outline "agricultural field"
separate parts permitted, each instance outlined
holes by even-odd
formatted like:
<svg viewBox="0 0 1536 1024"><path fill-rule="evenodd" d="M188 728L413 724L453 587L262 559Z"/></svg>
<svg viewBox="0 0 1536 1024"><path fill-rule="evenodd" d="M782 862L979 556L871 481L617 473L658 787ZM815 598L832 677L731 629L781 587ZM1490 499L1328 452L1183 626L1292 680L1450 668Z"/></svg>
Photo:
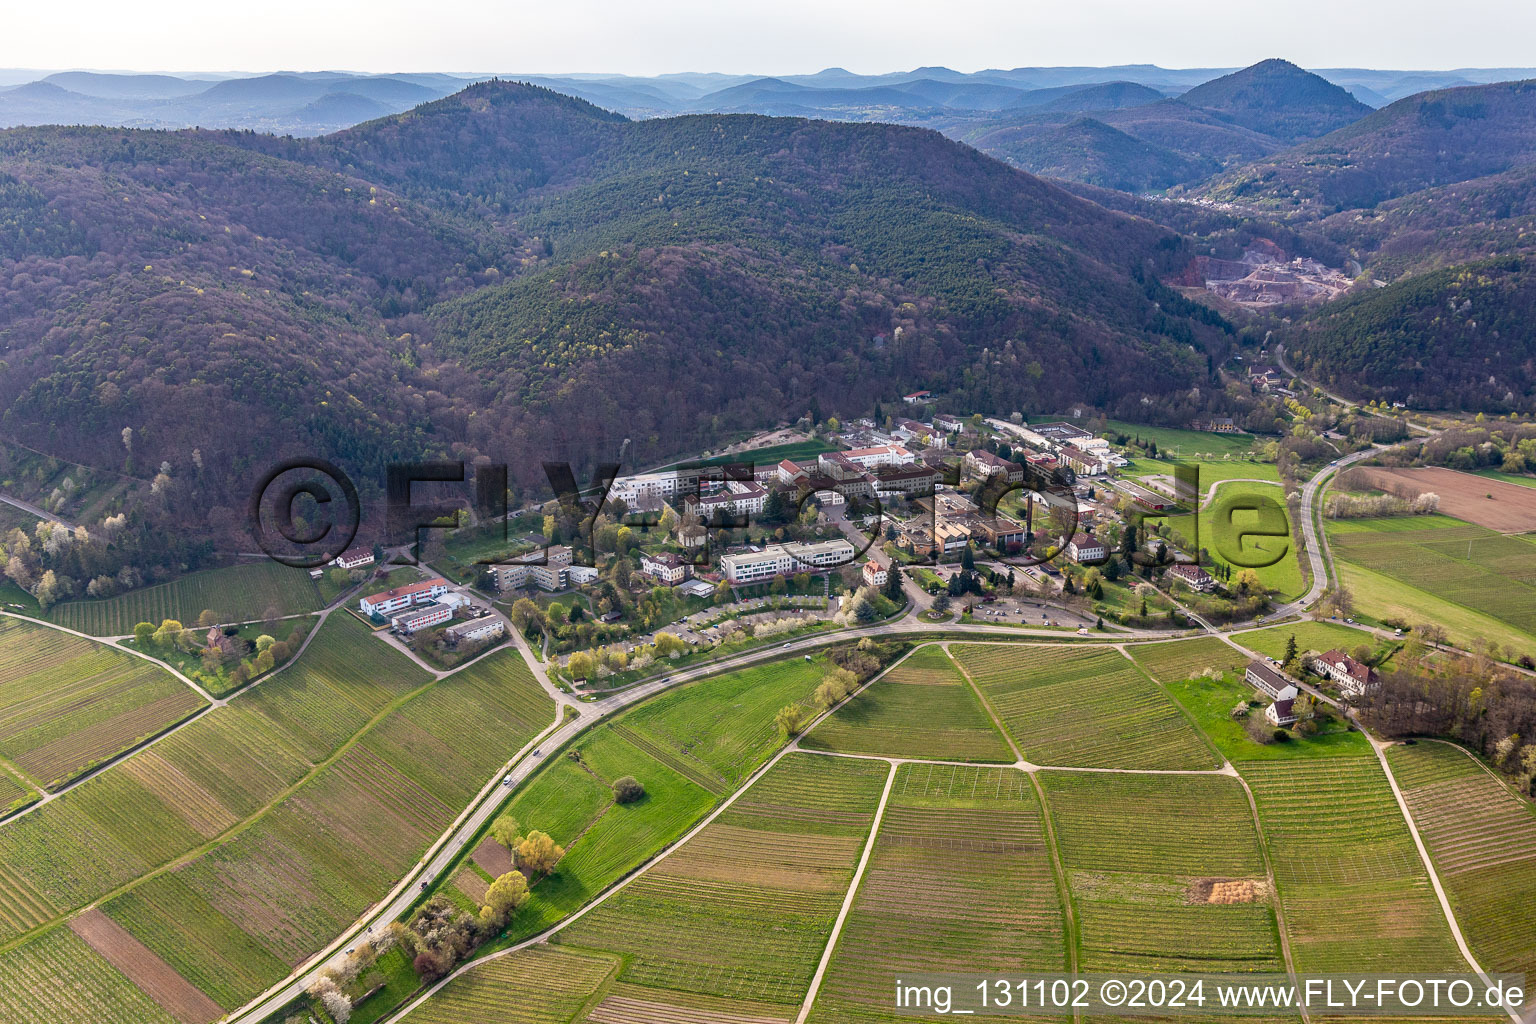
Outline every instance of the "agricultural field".
<svg viewBox="0 0 1536 1024"><path fill-rule="evenodd" d="M329 619L303 658L262 685L93 778L57 800L0 825L0 943L22 937L63 915L125 886L207 842L237 832L245 822L310 775L348 739L410 688L430 679L399 654L370 637L365 627L347 617ZM180 953L151 936L135 936L179 970L185 970L183 960L219 954L201 940L183 936ZM349 819L340 814L320 827L310 823L312 843L335 837ZM338 763L338 769L355 766L363 750ZM248 926L255 918L236 912L228 918ZM329 808L318 799L313 806L322 813ZM188 916L185 928L201 927ZM383 819L372 828L392 827Z"/></svg>
<svg viewBox="0 0 1536 1024"><path fill-rule="evenodd" d="M1027 759L1034 764L1073 767L1205 769L1218 767L1219 760L1176 705L1154 682L1114 649L1077 649L1045 645L953 644L951 654L971 677Z"/></svg>
<svg viewBox="0 0 1536 1024"><path fill-rule="evenodd" d="M1378 599L1400 597L1435 621L1434 611L1444 605L1465 609L1494 620L1519 633L1526 645L1536 644L1536 547L1523 537L1504 535L1469 523L1451 527L1437 524L1421 529L1405 529L1403 525L1419 523L1419 516L1355 521L1327 522L1330 550L1344 578L1352 565L1392 581L1389 588L1367 586L1355 599L1374 616L1395 613ZM1457 623L1459 632L1465 632L1473 623Z"/></svg>
<svg viewBox="0 0 1536 1024"><path fill-rule="evenodd" d="M1536 504L1522 485L1440 467L1390 468L1360 467L1359 473L1369 485L1388 493L1405 497L1415 497L1423 493L1433 493L1439 497L1439 507L1444 514L1504 534L1515 534L1536 531Z"/></svg>
<svg viewBox="0 0 1536 1024"><path fill-rule="evenodd" d="M48 619L67 627L97 636L120 636L130 634L137 622L146 621L157 624L168 617L189 624L195 621L203 610L213 610L221 623L264 619L269 608L276 608L281 616L311 612L321 607L320 592L305 571L267 561L193 573L164 584L143 588L102 600L77 600L58 605L49 612Z"/></svg>
<svg viewBox="0 0 1536 1024"><path fill-rule="evenodd" d="M942 648L934 645L920 648L816 726L801 741L802 748L893 756L1011 763L1016 759L972 689Z"/></svg>
<svg viewBox="0 0 1536 1024"><path fill-rule="evenodd" d="M652 1003L675 1008L688 1005L676 993L777 1006L779 1018L791 1018L808 987L846 893L890 771L885 762L791 753L783 758L712 823L603 904L557 934L561 945L613 952L626 958L618 980L647 989Z"/></svg>
<svg viewBox="0 0 1536 1024"><path fill-rule="evenodd" d="M1356 617L1368 616L1379 621L1393 619L1411 624L1434 623L1445 629L1451 644L1470 649L1478 638L1494 642L1512 651L1536 655L1536 644L1530 635L1490 616L1450 602L1435 594L1412 587L1352 563L1335 559L1334 566L1340 582L1351 591L1357 611Z"/></svg>
<svg viewBox="0 0 1536 1024"><path fill-rule="evenodd" d="M774 723L775 713L784 705L800 703L809 708L811 696L830 666L824 655L814 655L812 662L793 657L732 672L667 692L641 705L624 717L630 741L719 796L733 791L783 742Z"/></svg>
<svg viewBox="0 0 1536 1024"><path fill-rule="evenodd" d="M1041 777L1078 920L1080 970L1116 972L1273 972L1285 970L1267 875L1250 807L1240 782L1227 776L1090 775L1047 771Z"/></svg>
<svg viewBox="0 0 1536 1024"><path fill-rule="evenodd" d="M207 706L206 700L154 663L60 631L10 618L0 618L0 754L43 788L56 788Z"/></svg>
<svg viewBox="0 0 1536 1024"><path fill-rule="evenodd" d="M0 953L0 976L6 983L0 986L0 1020L22 1024L179 1024L176 1020L67 928L56 928L30 944Z"/></svg>
<svg viewBox="0 0 1536 1024"><path fill-rule="evenodd" d="M612 974L619 963L614 957L547 946L537 946L486 961L454 981L403 1018L404 1024L550 1024L568 1023Z"/></svg>
<svg viewBox="0 0 1536 1024"><path fill-rule="evenodd" d="M1028 775L1014 768L908 764L899 768L871 857L809 1019L814 1024L891 1022L909 1019L892 1013L890 978L908 972L1061 972L1069 968L1061 893L1056 882L1042 808ZM985 1021L1017 1018L973 1017Z"/></svg>
<svg viewBox="0 0 1536 1024"><path fill-rule="evenodd" d="M0 764L0 820L6 815L32 803L38 796L37 791L12 771Z"/></svg>
<svg viewBox="0 0 1536 1024"><path fill-rule="evenodd" d="M1465 969L1400 809L1376 758L1367 752L1360 755L1301 760L1237 763L1256 798L1286 921L1295 969L1301 973L1352 972L1409 973Z"/></svg>
<svg viewBox="0 0 1536 1024"><path fill-rule="evenodd" d="M282 975L269 965L294 963L315 951L385 893L516 750L553 721L553 704L532 679L519 655L509 651L485 659L391 708L376 724L243 831L105 908L145 944L182 972L215 990L208 992L227 1010ZM188 911L183 919L163 912L171 904ZM234 969L208 972L210 962L232 965ZM210 927L209 922L234 922L236 928ZM394 659L399 655L368 639Z"/></svg>
<svg viewBox="0 0 1536 1024"><path fill-rule="evenodd" d="M1154 679L1164 684L1197 676L1209 670L1221 672L1240 671L1246 660L1242 654L1218 637L1201 637L1199 638L1128 646L1127 650L1134 661Z"/></svg>
<svg viewBox="0 0 1536 1024"><path fill-rule="evenodd" d="M1396 745L1387 750L1390 765L1452 903L1462 931L1482 967L1491 972L1519 972L1536 978L1536 928L1531 927L1530 909L1536 905L1536 812L1466 752L1448 744L1422 741L1413 745Z"/></svg>
<svg viewBox="0 0 1536 1024"><path fill-rule="evenodd" d="M1277 592L1282 600L1294 599L1307 590L1294 536L1256 536L1242 533L1260 522L1259 513L1241 510L1227 511L1232 503L1250 497L1273 499L1283 510L1285 506L1283 489L1277 484L1242 482L1227 482L1217 488L1212 499L1206 500L1204 493L1198 520L1198 546L1211 553L1213 560L1224 564L1231 561L1224 553L1230 545L1233 555L1239 555L1239 561L1274 562L1254 570L1264 586ZM1196 541L1195 516L1187 515L1169 517L1165 522L1193 546ZM1233 579L1245 566L1232 561Z"/></svg>

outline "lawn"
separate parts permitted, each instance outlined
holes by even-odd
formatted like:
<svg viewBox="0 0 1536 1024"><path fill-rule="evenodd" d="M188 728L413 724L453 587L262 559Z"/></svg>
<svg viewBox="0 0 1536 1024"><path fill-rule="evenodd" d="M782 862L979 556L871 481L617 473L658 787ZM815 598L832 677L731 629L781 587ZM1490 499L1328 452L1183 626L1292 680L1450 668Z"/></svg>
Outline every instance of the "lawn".
<svg viewBox="0 0 1536 1024"><path fill-rule="evenodd" d="M971 688L941 647L936 645L920 648L802 737L801 746L813 749L894 756L1012 763L1016 759Z"/></svg>
<svg viewBox="0 0 1536 1024"><path fill-rule="evenodd" d="M587 904L608 886L691 827L717 802L717 796L634 746L620 729L601 724L522 788L506 809L524 829L545 831L568 850L554 874L536 883L531 900L518 914L507 937L514 940L538 933ZM646 788L644 798L622 806L613 802L612 783L622 776L632 776Z"/></svg>
<svg viewBox="0 0 1536 1024"><path fill-rule="evenodd" d="M666 692L641 705L625 717L621 726L632 741L655 757L719 795L733 791L783 742L773 718L784 705L800 703L809 707L810 697L831 665L822 653L808 661L795 657L746 668Z"/></svg>
<svg viewBox="0 0 1536 1024"><path fill-rule="evenodd" d="M216 697L223 697L251 682L250 678L238 687L231 675L237 665L243 664L248 672L253 670L257 651L249 648L241 658L228 657L212 672L204 666L200 648L191 654L174 643L167 647L153 641L140 645L136 639L128 638L117 642L124 648L139 651L173 667ZM290 652L296 652L318 621L313 617L306 616L275 622L269 635L265 623L251 623L235 627L237 637L253 646L261 635L268 635L287 644ZM202 643L205 631L197 630L198 640ZM274 663L274 670L287 662Z"/></svg>
<svg viewBox="0 0 1536 1024"><path fill-rule="evenodd" d="M1436 522L1421 529L1406 529L1404 524L1417 524L1419 517L1351 521L1343 530L1335 523L1328 523L1330 549L1344 576L1345 563L1376 573L1413 590L1405 592L1401 601L1433 612L1433 604L1453 604L1496 620L1524 634L1523 645L1536 641L1536 547L1519 536L1506 536L1468 523L1450 528ZM1393 593L1363 578L1372 613L1376 615L1383 596L1390 600ZM1475 624L1462 622L1459 627L1464 631Z"/></svg>
<svg viewBox="0 0 1536 1024"><path fill-rule="evenodd" d="M1044 772L1041 776L1078 921L1078 968L1093 971L1179 972L1284 970L1263 858L1246 795L1237 780L1222 776L1135 776ZM1216 893L1233 894L1234 903L1218 903Z"/></svg>
<svg viewBox="0 0 1536 1024"><path fill-rule="evenodd" d="M809 1020L815 1024L909 1020L891 1011L890 976L926 972L1062 972L1068 968L1065 921L1040 803L1027 774L1012 768L903 765L898 771L877 839L853 906L843 928Z"/></svg>
<svg viewBox="0 0 1536 1024"><path fill-rule="evenodd" d="M1390 747L1387 758L1455 909L1458 921L1481 966L1492 972L1517 972L1536 978L1536 928L1531 927L1530 909L1536 902L1536 810L1515 795L1462 749L1443 743L1423 742Z"/></svg>
<svg viewBox="0 0 1536 1024"><path fill-rule="evenodd" d="M1211 484L1220 481L1247 479L1279 482L1278 470L1274 463L1242 458L1194 459L1153 459L1142 456L1129 459L1129 465L1119 470L1119 477L1140 480L1154 476L1171 477L1177 465L1192 465L1198 468L1199 489L1202 496Z"/></svg>
<svg viewBox="0 0 1536 1024"><path fill-rule="evenodd" d="M1367 752L1360 755L1289 761L1239 762L1237 766L1254 791L1285 914L1294 964L1299 973L1399 973L1467 970L1453 941L1403 817L1376 758Z"/></svg>
<svg viewBox="0 0 1536 1024"><path fill-rule="evenodd" d="M1503 482L1529 487L1536 488L1536 475L1526 474L1514 474L1488 469L1474 471L1476 475Z"/></svg>
<svg viewBox="0 0 1536 1024"><path fill-rule="evenodd" d="M54 629L11 618L0 618L0 754L43 788L56 788L207 706L207 701L155 663Z"/></svg>
<svg viewBox="0 0 1536 1024"><path fill-rule="evenodd" d="M59 624L94 635L115 636L130 634L137 622L146 621L158 624L167 617L189 624L195 621L203 610L213 610L221 623L265 619L269 608L275 608L280 616L313 611L323 606L320 593L306 571L268 561L194 573L163 584L132 591L109 599L71 601L52 608L48 617Z"/></svg>
<svg viewBox="0 0 1536 1024"><path fill-rule="evenodd" d="M981 692L1029 761L1041 765L1183 769L1215 768L1220 762L1168 695L1115 649L1082 650L1041 645L1000 645L956 644L950 649L961 667L975 680Z"/></svg>
<svg viewBox="0 0 1536 1024"><path fill-rule="evenodd" d="M773 466L786 459L796 461L811 459L822 453L835 450L835 446L825 441L817 439L809 439L803 441L774 445L737 453L712 457L696 464L717 465L736 462L751 462L756 466ZM696 463L678 463L678 465L692 465Z"/></svg>
<svg viewBox="0 0 1536 1024"><path fill-rule="evenodd" d="M1112 420L1107 422L1105 434L1112 442L1116 433L1123 433L1134 439L1155 442L1161 456L1186 460L1214 457L1218 459L1229 455L1234 459L1249 452L1260 439L1251 434L1221 434L1176 428L1147 426Z"/></svg>
<svg viewBox="0 0 1536 1024"><path fill-rule="evenodd" d="M1359 615L1382 621L1389 619L1414 625L1431 623L1444 627L1452 645L1470 649L1478 638L1495 642L1516 652L1536 655L1536 640L1529 634L1487 615L1445 600L1437 594L1414 587L1351 563L1339 561L1336 565L1340 580L1351 592Z"/></svg>
<svg viewBox="0 0 1536 1024"><path fill-rule="evenodd" d="M1293 536L1257 536L1242 533L1261 524L1260 513L1242 510L1229 510L1233 502L1255 497L1272 499L1284 510L1284 492L1278 484L1226 483L1217 488L1213 501L1206 502L1203 495L1198 521L1198 548L1208 551L1216 562L1231 565L1233 578L1246 567L1241 562L1274 562L1255 569L1261 583L1287 600L1300 596L1306 589ZM1167 524L1187 542L1187 548L1196 546L1195 518L1189 515L1168 517ZM1287 511L1280 523L1289 523Z"/></svg>
<svg viewBox="0 0 1536 1024"><path fill-rule="evenodd" d="M724 1000L776 1005L782 1014L792 1014L807 989L849 885L890 769L884 762L792 754L783 759L716 820L626 888L558 934L561 945L607 951L625 957L619 980L647 989L654 1004L672 1005L672 993L692 993Z"/></svg>
<svg viewBox="0 0 1536 1024"><path fill-rule="evenodd" d="M1282 659L1290 637L1296 637L1298 653L1313 649L1321 652L1336 648L1350 651L1362 644L1375 649L1384 643L1373 634L1341 623L1310 620L1304 620L1255 630L1243 631L1232 634L1232 639L1239 644L1267 657Z"/></svg>
<svg viewBox="0 0 1536 1024"><path fill-rule="evenodd" d="M1259 699L1239 670L1216 678L1198 676L1166 682L1167 689L1228 760L1284 760L1358 755L1370 751L1363 734L1350 731L1346 722L1331 712L1320 712L1325 718L1317 733L1305 736L1289 729L1290 741L1259 744L1248 736L1245 721L1231 717L1232 709L1241 703L1257 702L1258 706L1249 708L1248 715L1262 715L1269 701Z"/></svg>

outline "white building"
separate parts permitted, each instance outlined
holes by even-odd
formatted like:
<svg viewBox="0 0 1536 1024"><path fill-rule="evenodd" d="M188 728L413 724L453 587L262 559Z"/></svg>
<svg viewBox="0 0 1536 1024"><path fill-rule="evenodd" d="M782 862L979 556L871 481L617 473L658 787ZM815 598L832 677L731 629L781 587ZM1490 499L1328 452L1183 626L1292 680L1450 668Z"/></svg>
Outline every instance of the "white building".
<svg viewBox="0 0 1536 1024"><path fill-rule="evenodd" d="M342 553L332 560L331 564L346 570L351 570L373 564L375 559L371 548L359 547L354 547Z"/></svg>
<svg viewBox="0 0 1536 1024"><path fill-rule="evenodd" d="M453 609L446 604L432 603L421 607L402 612L391 617L391 625L395 628L409 633L413 633L437 624L449 621L452 617Z"/></svg>
<svg viewBox="0 0 1536 1024"><path fill-rule="evenodd" d="M691 575L691 564L675 552L663 552L658 554L642 553L640 560L641 572L664 585L674 586L683 582Z"/></svg>
<svg viewBox="0 0 1536 1024"><path fill-rule="evenodd" d="M864 582L869 586L876 588L882 588L887 584L889 577L888 569L873 559L864 563L861 571Z"/></svg>
<svg viewBox="0 0 1536 1024"><path fill-rule="evenodd" d="M867 470L887 466L907 465L916 461L916 457L911 451L899 445L882 445L873 447L850 449L841 453L844 457Z"/></svg>
<svg viewBox="0 0 1536 1024"><path fill-rule="evenodd" d="M444 636L452 642L472 641L496 637L502 635L505 629L503 621L497 617L488 616L481 619L467 621L453 625L444 630Z"/></svg>
<svg viewBox="0 0 1536 1024"><path fill-rule="evenodd" d="M440 577L403 586L364 597L359 600L359 608L366 615L378 614L386 617L395 612L418 605L434 601L448 591L448 582Z"/></svg>
<svg viewBox="0 0 1536 1024"><path fill-rule="evenodd" d="M760 551L728 554L721 558L721 567L727 579L733 583L752 583L778 576L846 564L852 561L855 553L853 545L845 540L837 539L811 543L799 543L788 545L769 545Z"/></svg>
<svg viewBox="0 0 1536 1024"><path fill-rule="evenodd" d="M543 551L533 551L512 562L492 566L491 570L496 579L498 588L504 591L518 589L531 583L546 591L557 591L567 586L570 580L572 552L568 546L558 545Z"/></svg>
<svg viewBox="0 0 1536 1024"><path fill-rule="evenodd" d="M1091 564L1106 561L1109 553L1106 545L1095 536L1084 533L1076 533L1066 547L1066 552L1072 560L1081 564Z"/></svg>

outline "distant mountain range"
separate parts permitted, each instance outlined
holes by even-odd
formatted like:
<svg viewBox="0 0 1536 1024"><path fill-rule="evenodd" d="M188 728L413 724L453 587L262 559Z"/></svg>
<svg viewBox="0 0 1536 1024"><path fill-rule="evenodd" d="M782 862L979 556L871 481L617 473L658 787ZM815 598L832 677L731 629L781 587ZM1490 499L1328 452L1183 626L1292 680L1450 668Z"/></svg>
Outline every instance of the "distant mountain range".
<svg viewBox="0 0 1536 1024"><path fill-rule="evenodd" d="M651 77L591 74L567 75L499 74L503 78L544 86L634 118L705 112L739 112L908 123L949 116L975 117L1028 110L1053 110L1069 114L1130 106L1181 95L1239 69L1231 68L1164 69L1151 64L1104 67L1021 68L963 73L937 66L872 76L834 68L809 75L765 76L684 73ZM288 72L252 76L139 74L84 71L36 72L0 68L0 127L46 124L86 124L156 128L200 127L253 129L281 134L316 135L407 109L494 76L487 74ZM1440 72L1322 68L1316 73L1372 108L1424 90L1536 76L1536 69L1460 69Z"/></svg>

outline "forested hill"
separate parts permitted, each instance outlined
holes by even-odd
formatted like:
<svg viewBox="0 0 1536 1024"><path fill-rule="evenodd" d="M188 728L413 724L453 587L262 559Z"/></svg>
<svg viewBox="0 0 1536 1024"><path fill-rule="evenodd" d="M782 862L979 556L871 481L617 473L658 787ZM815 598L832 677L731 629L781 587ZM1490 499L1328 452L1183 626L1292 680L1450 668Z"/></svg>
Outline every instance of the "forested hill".
<svg viewBox="0 0 1536 1024"><path fill-rule="evenodd" d="M1427 188L1473 179L1536 162L1536 80L1438 90L1409 96L1325 136L1278 153L1214 180L1199 191L1211 198L1308 218L1340 210L1365 208Z"/></svg>
<svg viewBox="0 0 1536 1024"><path fill-rule="evenodd" d="M25 128L0 133L0 396L4 433L82 459L148 473L164 459L180 472L199 448L206 475L234 478L285 449L323 453L370 475L387 458L484 453L531 467L558 448L583 455L633 434L641 462L817 408L828 414L923 386L993 408L1055 409L1079 399L1113 408L1182 390L1205 379L1205 345L1224 343L1220 325L1158 284L1155 275L1186 260L1181 238L1149 223L1108 211L925 130L721 114L634 122L540 88L490 81L412 111L311 141L232 133Z"/></svg>

